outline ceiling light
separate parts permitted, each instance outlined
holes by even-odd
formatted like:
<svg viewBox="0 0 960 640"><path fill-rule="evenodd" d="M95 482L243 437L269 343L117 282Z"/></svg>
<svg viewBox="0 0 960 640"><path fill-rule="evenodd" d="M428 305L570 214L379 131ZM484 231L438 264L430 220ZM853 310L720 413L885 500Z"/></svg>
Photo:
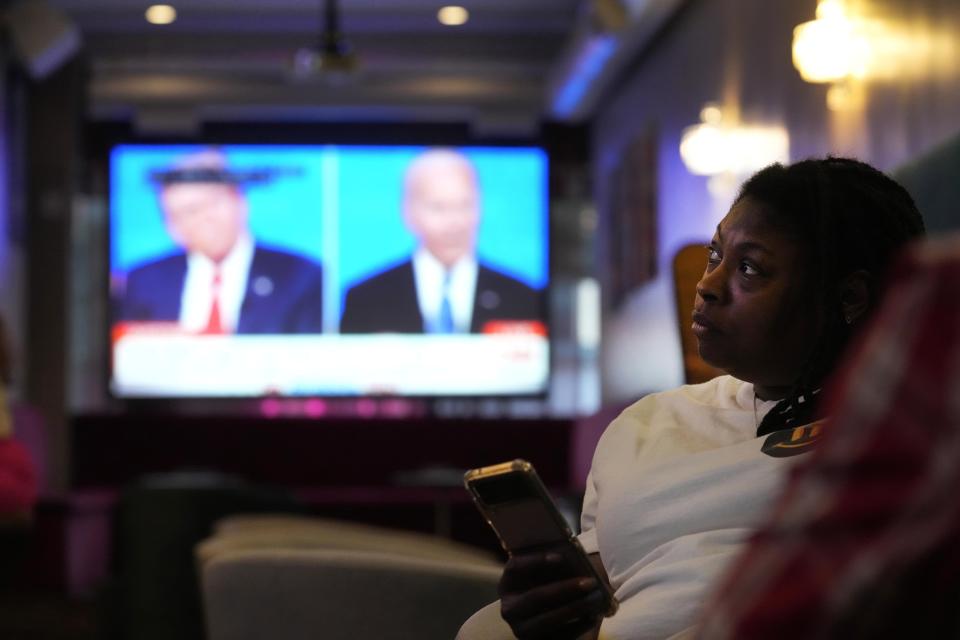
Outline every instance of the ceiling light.
<svg viewBox="0 0 960 640"><path fill-rule="evenodd" d="M145 16L148 22L158 25L164 25L172 23L176 20L177 13L174 7L170 5L159 4L150 6L145 12Z"/></svg>
<svg viewBox="0 0 960 640"><path fill-rule="evenodd" d="M464 7L452 5L443 7L438 12L437 17L439 22L447 26L459 26L465 24L469 18L469 13Z"/></svg>

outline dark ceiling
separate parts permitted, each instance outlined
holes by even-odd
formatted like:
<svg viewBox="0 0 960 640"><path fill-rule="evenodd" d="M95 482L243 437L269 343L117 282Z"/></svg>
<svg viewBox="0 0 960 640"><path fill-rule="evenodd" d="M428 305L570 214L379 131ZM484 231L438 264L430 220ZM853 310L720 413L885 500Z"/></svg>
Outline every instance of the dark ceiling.
<svg viewBox="0 0 960 640"><path fill-rule="evenodd" d="M70 17L82 34L83 50L90 65L90 111L94 119L133 118L146 126L187 127L199 119L353 119L407 121L469 121L496 128L525 127L545 114L547 86L578 22L584 19L579 0L461 0L472 16L464 26L444 27L436 18L441 3L433 0L340 0L340 28L358 58L354 72L295 79L290 68L296 50L317 44L322 24L321 0L172 0L179 18L169 26L150 25L143 16L149 2L130 0L47 0Z"/></svg>

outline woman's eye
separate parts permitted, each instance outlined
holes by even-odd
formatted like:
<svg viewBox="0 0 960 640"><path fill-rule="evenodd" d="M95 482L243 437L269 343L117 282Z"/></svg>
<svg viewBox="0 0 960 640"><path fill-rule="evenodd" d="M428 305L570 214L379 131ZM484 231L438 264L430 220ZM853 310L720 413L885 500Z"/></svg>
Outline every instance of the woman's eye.
<svg viewBox="0 0 960 640"><path fill-rule="evenodd" d="M715 248L711 246L707 246L708 254L707 260L708 264L716 264L721 261L721 257L719 251Z"/></svg>
<svg viewBox="0 0 960 640"><path fill-rule="evenodd" d="M740 264L741 271L748 276L752 276L759 275L760 272L755 266L748 262L745 261Z"/></svg>

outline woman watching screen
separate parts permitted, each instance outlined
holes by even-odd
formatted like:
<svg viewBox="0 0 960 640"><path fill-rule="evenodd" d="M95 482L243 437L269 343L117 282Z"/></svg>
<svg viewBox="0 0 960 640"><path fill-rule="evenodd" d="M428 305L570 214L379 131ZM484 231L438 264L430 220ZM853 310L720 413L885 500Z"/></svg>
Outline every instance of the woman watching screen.
<svg viewBox="0 0 960 640"><path fill-rule="evenodd" d="M708 262L698 286L692 321L702 359L728 373L713 380L643 397L612 422L598 442L586 488L580 542L614 589L620 605L615 616L601 618L596 584L566 576L549 550L509 558L500 584L501 614L518 638L661 639L692 632L707 589L738 551L780 490L786 471L814 445L826 425L816 411L820 391L843 351L878 302L886 270L901 247L924 233L923 221L909 194L889 177L862 162L839 157L771 165L748 179L710 241Z"/></svg>

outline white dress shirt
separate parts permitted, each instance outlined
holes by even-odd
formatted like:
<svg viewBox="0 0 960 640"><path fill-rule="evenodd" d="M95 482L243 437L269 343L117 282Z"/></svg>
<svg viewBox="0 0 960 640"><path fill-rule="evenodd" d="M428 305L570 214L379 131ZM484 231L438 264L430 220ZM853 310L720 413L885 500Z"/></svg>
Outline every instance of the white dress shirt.
<svg viewBox="0 0 960 640"><path fill-rule="evenodd" d="M448 269L423 247L415 251L412 260L419 308L427 326L434 324L439 316L444 293L444 282L447 277ZM448 294L455 331L459 333L468 333L471 325L478 267L475 257L471 255L458 260L449 270L449 283Z"/></svg>
<svg viewBox="0 0 960 640"><path fill-rule="evenodd" d="M248 276L253 257L254 249L253 239L247 232L240 236L228 255L219 264L221 278L218 297L221 326L228 332L235 332L238 324L241 306L246 293ZM179 323L184 330L198 332L206 328L210 317L214 275L218 265L204 255L197 253L190 253L187 257L187 272L181 297Z"/></svg>

